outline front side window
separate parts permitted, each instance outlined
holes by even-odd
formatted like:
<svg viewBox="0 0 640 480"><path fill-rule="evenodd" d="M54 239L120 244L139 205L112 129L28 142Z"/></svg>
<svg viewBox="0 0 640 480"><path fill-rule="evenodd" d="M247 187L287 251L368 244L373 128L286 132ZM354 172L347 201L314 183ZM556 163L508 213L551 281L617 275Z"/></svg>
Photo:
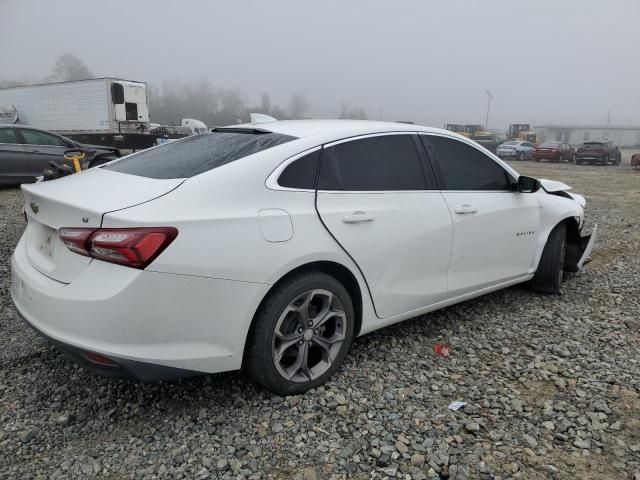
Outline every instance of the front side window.
<svg viewBox="0 0 640 480"><path fill-rule="evenodd" d="M287 142L294 140L297 137L274 133L254 133L235 131L217 131L189 137L157 147L130 155L103 167L108 170L151 178L163 179L188 178Z"/></svg>
<svg viewBox="0 0 640 480"><path fill-rule="evenodd" d="M23 129L21 132L27 144L34 145L62 146L67 146L65 142L61 138L46 132L36 131L38 130Z"/></svg>
<svg viewBox="0 0 640 480"><path fill-rule="evenodd" d="M297 159L288 165L280 175L278 179L278 184L283 187L301 189L315 189L315 181L321 152L319 149L315 151Z"/></svg>
<svg viewBox="0 0 640 480"><path fill-rule="evenodd" d="M0 129L0 143L5 144L15 144L20 143L18 140L14 129L10 129L8 128L6 129Z"/></svg>
<svg viewBox="0 0 640 480"><path fill-rule="evenodd" d="M445 137L421 135L434 167L440 186L443 190L484 191L494 191L511 190L514 180L504 168L491 158L479 150L458 140Z"/></svg>
<svg viewBox="0 0 640 480"><path fill-rule="evenodd" d="M318 190L369 191L398 191L427 190L427 185L422 161L413 135L386 135L357 139L324 148L322 155L322 163L318 180Z"/></svg>

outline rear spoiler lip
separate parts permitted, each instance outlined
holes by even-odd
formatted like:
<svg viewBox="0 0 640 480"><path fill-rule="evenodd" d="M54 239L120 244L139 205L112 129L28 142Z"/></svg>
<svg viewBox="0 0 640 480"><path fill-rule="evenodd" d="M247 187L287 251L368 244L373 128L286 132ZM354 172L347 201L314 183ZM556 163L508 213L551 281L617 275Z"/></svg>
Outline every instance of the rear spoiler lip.
<svg viewBox="0 0 640 480"><path fill-rule="evenodd" d="M259 134L269 134L275 132L266 129L254 127L215 127L211 129L211 132L219 132L236 133Z"/></svg>

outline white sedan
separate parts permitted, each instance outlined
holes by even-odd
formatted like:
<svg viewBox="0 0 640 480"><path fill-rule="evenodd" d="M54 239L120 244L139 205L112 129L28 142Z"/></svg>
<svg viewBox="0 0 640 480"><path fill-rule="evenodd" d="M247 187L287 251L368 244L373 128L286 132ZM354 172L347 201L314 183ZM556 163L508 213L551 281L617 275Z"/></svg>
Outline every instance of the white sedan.
<svg viewBox="0 0 640 480"><path fill-rule="evenodd" d="M22 186L28 224L12 258L12 298L19 314L33 327L82 365L105 375L133 377L144 381L244 368L261 386L282 395L302 392L326 381L339 368L354 337L400 321L525 281L539 292L559 293L564 271L578 271L592 247L595 236L581 237L585 200L562 183L521 176L508 165L472 141L448 131L400 123L306 119L222 128L136 153L97 168L49 182Z"/></svg>
<svg viewBox="0 0 640 480"><path fill-rule="evenodd" d="M501 158L514 158L520 160L533 159L533 155L535 150L535 145L526 141L507 141L498 146L496 153Z"/></svg>

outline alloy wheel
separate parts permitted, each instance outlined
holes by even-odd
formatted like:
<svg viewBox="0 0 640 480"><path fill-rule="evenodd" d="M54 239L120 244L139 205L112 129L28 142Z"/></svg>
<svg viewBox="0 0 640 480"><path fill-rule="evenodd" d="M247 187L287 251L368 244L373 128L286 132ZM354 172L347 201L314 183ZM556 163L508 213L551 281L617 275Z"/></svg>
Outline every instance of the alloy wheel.
<svg viewBox="0 0 640 480"><path fill-rule="evenodd" d="M272 338L272 357L277 371L286 380L296 383L303 383L316 379L327 371L340 353L346 334L346 315L344 307L336 294L324 289L314 289L303 292L287 305L277 321Z"/></svg>

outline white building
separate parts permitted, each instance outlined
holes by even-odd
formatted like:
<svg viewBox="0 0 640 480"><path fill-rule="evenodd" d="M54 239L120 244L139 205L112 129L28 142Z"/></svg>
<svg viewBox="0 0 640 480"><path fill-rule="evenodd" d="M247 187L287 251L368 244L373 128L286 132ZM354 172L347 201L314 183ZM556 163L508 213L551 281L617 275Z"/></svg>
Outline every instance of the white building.
<svg viewBox="0 0 640 480"><path fill-rule="evenodd" d="M571 125L536 125L532 128L536 133L538 137L538 142L551 141L559 141L574 145L578 145L586 141L613 140L618 146L625 147L636 147L640 146L640 126L593 126Z"/></svg>

